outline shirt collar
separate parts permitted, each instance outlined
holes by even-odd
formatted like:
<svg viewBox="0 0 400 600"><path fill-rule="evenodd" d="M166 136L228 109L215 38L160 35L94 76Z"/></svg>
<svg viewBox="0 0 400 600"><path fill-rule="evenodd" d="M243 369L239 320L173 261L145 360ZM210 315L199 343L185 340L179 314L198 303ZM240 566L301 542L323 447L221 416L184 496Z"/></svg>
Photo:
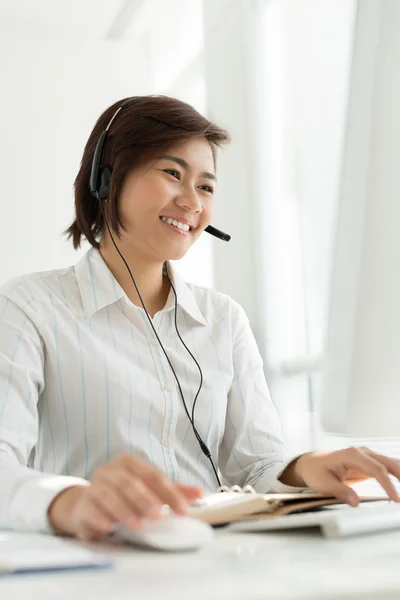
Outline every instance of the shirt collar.
<svg viewBox="0 0 400 600"><path fill-rule="evenodd" d="M110 271L98 250L91 248L75 266L75 273L83 304L84 313L87 319L100 310L123 298L129 301L125 293ZM188 285L181 277L173 265L168 262L168 271L176 292L178 305L194 320L203 325L208 325L198 306L193 292ZM175 297L171 288L163 313L175 307Z"/></svg>
<svg viewBox="0 0 400 600"><path fill-rule="evenodd" d="M175 267L168 261L168 272L177 296L177 304L195 321L203 325L207 325L207 321L200 310L194 294L190 287L182 278ZM163 310L166 311L173 309L175 305L175 296L172 289L171 289L165 306Z"/></svg>
<svg viewBox="0 0 400 600"><path fill-rule="evenodd" d="M107 306L117 301L126 295L108 268L101 255L96 249L90 248L89 250L75 266L75 272L83 304L85 316L89 318L98 311Z"/></svg>

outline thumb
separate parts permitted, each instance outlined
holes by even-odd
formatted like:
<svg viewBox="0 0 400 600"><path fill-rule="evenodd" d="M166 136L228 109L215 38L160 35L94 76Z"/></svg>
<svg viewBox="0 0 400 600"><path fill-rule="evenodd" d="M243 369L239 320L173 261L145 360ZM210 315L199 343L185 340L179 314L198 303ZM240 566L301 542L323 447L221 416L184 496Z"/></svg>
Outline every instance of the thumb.
<svg viewBox="0 0 400 600"><path fill-rule="evenodd" d="M349 505L354 507L358 506L359 502L359 498L355 491L343 483L334 475L334 474L330 473L325 475L324 480L322 483L321 488L323 488L324 492L331 494L341 502Z"/></svg>

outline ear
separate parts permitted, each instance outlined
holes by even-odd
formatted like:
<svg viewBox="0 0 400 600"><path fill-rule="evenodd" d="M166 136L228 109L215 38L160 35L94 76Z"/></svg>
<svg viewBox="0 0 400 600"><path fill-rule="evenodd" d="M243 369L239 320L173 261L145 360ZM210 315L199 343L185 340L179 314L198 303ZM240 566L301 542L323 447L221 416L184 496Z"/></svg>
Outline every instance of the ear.
<svg viewBox="0 0 400 600"><path fill-rule="evenodd" d="M99 200L105 200L108 198L112 171L111 167L107 166L103 166L105 167L101 167L99 177Z"/></svg>

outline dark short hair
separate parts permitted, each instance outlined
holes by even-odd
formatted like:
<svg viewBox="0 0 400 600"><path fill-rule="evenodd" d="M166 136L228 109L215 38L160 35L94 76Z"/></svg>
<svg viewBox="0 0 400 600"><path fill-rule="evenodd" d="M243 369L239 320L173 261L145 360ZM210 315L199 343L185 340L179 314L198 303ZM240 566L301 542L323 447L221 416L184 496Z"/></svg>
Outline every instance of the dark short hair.
<svg viewBox="0 0 400 600"><path fill-rule="evenodd" d="M103 150L102 164L112 166L112 174L108 201L103 206L111 229L119 235L124 226L120 219L118 207L118 199L126 175L135 167L167 150L174 142L196 136L207 139L212 149L215 164L217 149L230 142L230 137L227 131L212 123L200 114L191 106L177 99L163 96L143 96L123 108L112 123ZM104 228L104 219L98 200L90 194L89 183L92 161L96 145L101 134L105 129L114 113L126 98L115 103L104 111L96 123L85 146L79 171L74 183L75 199L75 218L64 234L72 241L75 249L80 246L82 238L86 238L93 247L99 248L99 240Z"/></svg>

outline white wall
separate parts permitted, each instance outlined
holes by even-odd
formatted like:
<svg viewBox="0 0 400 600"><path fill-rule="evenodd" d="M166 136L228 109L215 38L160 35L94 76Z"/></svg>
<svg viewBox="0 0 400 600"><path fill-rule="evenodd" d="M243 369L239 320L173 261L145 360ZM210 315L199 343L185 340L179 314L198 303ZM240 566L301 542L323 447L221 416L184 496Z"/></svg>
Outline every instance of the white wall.
<svg viewBox="0 0 400 600"><path fill-rule="evenodd" d="M118 1L113 6L101 1L95 22L91 24L89 16L94 7L92 0L85 0L80 7L75 0L71 9L77 19L69 17L64 27L68 9L66 0L60 0L61 17L54 6L43 0L33 14L31 5L21 4L20 13L12 18L7 15L15 12L11 4L0 8L0 71L2 75L0 109L3 117L1 133L0 158L5 178L0 203L3 215L0 239L0 283L20 273L61 267L76 262L83 251L76 252L61 234L73 217L73 184L87 137L98 116L108 105L125 96L144 94L168 94L188 102L201 112L205 111L205 85L203 51L202 0L167 0L155 0L141 5L140 15L134 14L117 41L107 39L107 30L112 29L113 15L118 9ZM212 245L209 234L204 234L177 266L186 280L208 286L213 286Z"/></svg>
<svg viewBox="0 0 400 600"><path fill-rule="evenodd" d="M60 267L77 262L78 255L60 234L69 224L73 214L72 186L88 134L101 111L118 98L148 92L149 88L148 54L144 37L138 45L108 42L63 34L15 28L11 31L1 31L0 46L1 97L0 104L2 116L0 154L2 173L0 256L0 283L20 273Z"/></svg>
<svg viewBox="0 0 400 600"><path fill-rule="evenodd" d="M219 240L213 240L213 249L215 288L228 294L244 307L262 353L264 354L264 271L261 251L263 232L259 216L261 203L264 199L260 184L260 171L269 167L262 163L262 156L258 151L257 139L265 136L260 119L262 111L262 99L258 94L258 86L264 75L260 63L262 59L262 41L264 33L260 28L264 2L260 0L228 0L218 3L213 0L204 0L205 69L207 89L207 105L208 117L227 129L232 134L232 143L223 155L219 168L214 225L230 234L232 238L228 244Z"/></svg>
<svg viewBox="0 0 400 600"><path fill-rule="evenodd" d="M193 62L203 50L203 20L202 0L161 0L160 9L153 21L149 30L150 56L153 88L161 93L165 90L174 87L174 83L181 78L182 73L187 66L191 70Z"/></svg>

